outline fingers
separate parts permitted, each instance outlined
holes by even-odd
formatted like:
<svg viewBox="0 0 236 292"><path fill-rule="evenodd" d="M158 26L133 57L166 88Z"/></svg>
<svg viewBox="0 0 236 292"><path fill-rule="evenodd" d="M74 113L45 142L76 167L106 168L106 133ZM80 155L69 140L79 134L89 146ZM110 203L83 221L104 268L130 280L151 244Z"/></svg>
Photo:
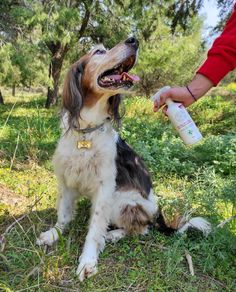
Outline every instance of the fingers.
<svg viewBox="0 0 236 292"><path fill-rule="evenodd" d="M182 103L186 108L194 102L194 100L187 90L186 87L174 87L164 92L160 95L159 101L155 100L154 102L153 109L154 112L158 111L160 108L166 104L166 99L170 98L171 99L176 102L178 102ZM163 113L166 113L166 109L167 108L163 109Z"/></svg>
<svg viewBox="0 0 236 292"><path fill-rule="evenodd" d="M157 111L164 105L167 98L171 98L170 97L168 93L169 91L165 92L160 95L160 98L155 100L154 102L153 111L155 112Z"/></svg>
<svg viewBox="0 0 236 292"><path fill-rule="evenodd" d="M159 108L158 101L155 100L154 103L153 110L154 112L158 111Z"/></svg>
<svg viewBox="0 0 236 292"><path fill-rule="evenodd" d="M172 100L172 93L171 89L161 94L160 99L160 101L159 108L163 106L166 102L166 99L171 98Z"/></svg>
<svg viewBox="0 0 236 292"><path fill-rule="evenodd" d="M167 98L171 98L171 89L161 94L159 100L155 100L154 102L153 109L154 112L158 111L165 103Z"/></svg>
<svg viewBox="0 0 236 292"><path fill-rule="evenodd" d="M165 116L169 116L167 114L167 108L169 107L165 106L162 108L163 115L164 114Z"/></svg>

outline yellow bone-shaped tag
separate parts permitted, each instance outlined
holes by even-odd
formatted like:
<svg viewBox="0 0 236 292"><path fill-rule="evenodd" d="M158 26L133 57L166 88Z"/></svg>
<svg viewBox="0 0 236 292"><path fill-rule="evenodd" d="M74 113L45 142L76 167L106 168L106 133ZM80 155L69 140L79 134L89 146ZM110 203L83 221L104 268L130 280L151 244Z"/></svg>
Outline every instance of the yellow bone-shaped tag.
<svg viewBox="0 0 236 292"><path fill-rule="evenodd" d="M88 140L81 140L83 141L78 141L77 144L77 148L80 149L84 148L85 149L90 149L92 146L92 142Z"/></svg>

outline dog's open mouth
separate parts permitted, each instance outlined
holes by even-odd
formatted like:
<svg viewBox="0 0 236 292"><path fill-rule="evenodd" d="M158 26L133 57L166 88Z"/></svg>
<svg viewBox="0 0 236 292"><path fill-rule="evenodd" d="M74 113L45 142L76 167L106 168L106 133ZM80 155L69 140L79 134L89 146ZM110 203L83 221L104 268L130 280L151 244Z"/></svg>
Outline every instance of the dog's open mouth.
<svg viewBox="0 0 236 292"><path fill-rule="evenodd" d="M99 86L106 88L110 88L110 87L114 88L125 87L130 88L134 83L139 81L140 79L138 76L129 74L128 71L134 66L135 60L135 56L130 56L125 60L111 69L106 71L99 76L98 81Z"/></svg>

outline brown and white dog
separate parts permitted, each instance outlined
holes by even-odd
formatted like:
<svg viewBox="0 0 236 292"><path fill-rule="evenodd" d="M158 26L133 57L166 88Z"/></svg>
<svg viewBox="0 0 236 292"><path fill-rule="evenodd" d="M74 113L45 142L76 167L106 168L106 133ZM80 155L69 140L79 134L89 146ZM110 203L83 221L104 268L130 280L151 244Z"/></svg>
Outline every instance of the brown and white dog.
<svg viewBox="0 0 236 292"><path fill-rule="evenodd" d="M63 232L66 226L73 218L76 201L84 195L92 201L92 207L89 227L82 253L80 257L77 272L81 281L97 272L97 264L99 253L104 249L106 239L114 242L129 234L144 234L148 232L148 227L158 215L158 208L152 189L152 184L149 174L140 157L119 136L112 126L112 122L119 123L120 119L119 108L121 98L120 94L125 92L132 87L133 83L139 80L137 76L130 75L128 71L133 67L137 59L138 41L134 38L129 38L124 42L120 43L108 51L102 46L98 46L83 57L71 67L66 78L63 91L63 112L61 124L62 134L53 158L53 163L59 186L59 191L57 207L58 218L55 227L41 234L37 241L39 245L52 245L59 237L58 232ZM180 233L190 227L194 227L208 234L210 226L203 218L193 218L179 229ZM108 225L116 226L116 230L108 231ZM161 230L164 224L161 216L160 217L159 224Z"/></svg>

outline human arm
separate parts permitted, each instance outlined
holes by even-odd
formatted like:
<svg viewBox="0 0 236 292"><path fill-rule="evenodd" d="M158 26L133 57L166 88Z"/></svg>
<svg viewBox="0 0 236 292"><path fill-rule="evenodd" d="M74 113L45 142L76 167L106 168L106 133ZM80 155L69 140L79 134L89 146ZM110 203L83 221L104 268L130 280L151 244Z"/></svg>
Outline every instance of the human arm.
<svg viewBox="0 0 236 292"><path fill-rule="evenodd" d="M202 96L212 87L217 85L222 78L230 71L236 68L236 3L233 12L224 29L222 33L214 42L212 48L208 52L207 58L201 67L197 71L197 73L193 79L188 85L190 90L196 99L198 99ZM154 111L157 111L160 107L164 105L166 98L170 98L175 101L178 101L184 104L186 107L192 104L195 100L188 91L186 87L174 87L161 94L159 105L156 100L154 103Z"/></svg>
<svg viewBox="0 0 236 292"><path fill-rule="evenodd" d="M210 50L208 51L207 58L200 68L196 72L205 76L213 82L215 87L228 73L236 68L236 3L234 9L223 31L219 37L215 40Z"/></svg>

